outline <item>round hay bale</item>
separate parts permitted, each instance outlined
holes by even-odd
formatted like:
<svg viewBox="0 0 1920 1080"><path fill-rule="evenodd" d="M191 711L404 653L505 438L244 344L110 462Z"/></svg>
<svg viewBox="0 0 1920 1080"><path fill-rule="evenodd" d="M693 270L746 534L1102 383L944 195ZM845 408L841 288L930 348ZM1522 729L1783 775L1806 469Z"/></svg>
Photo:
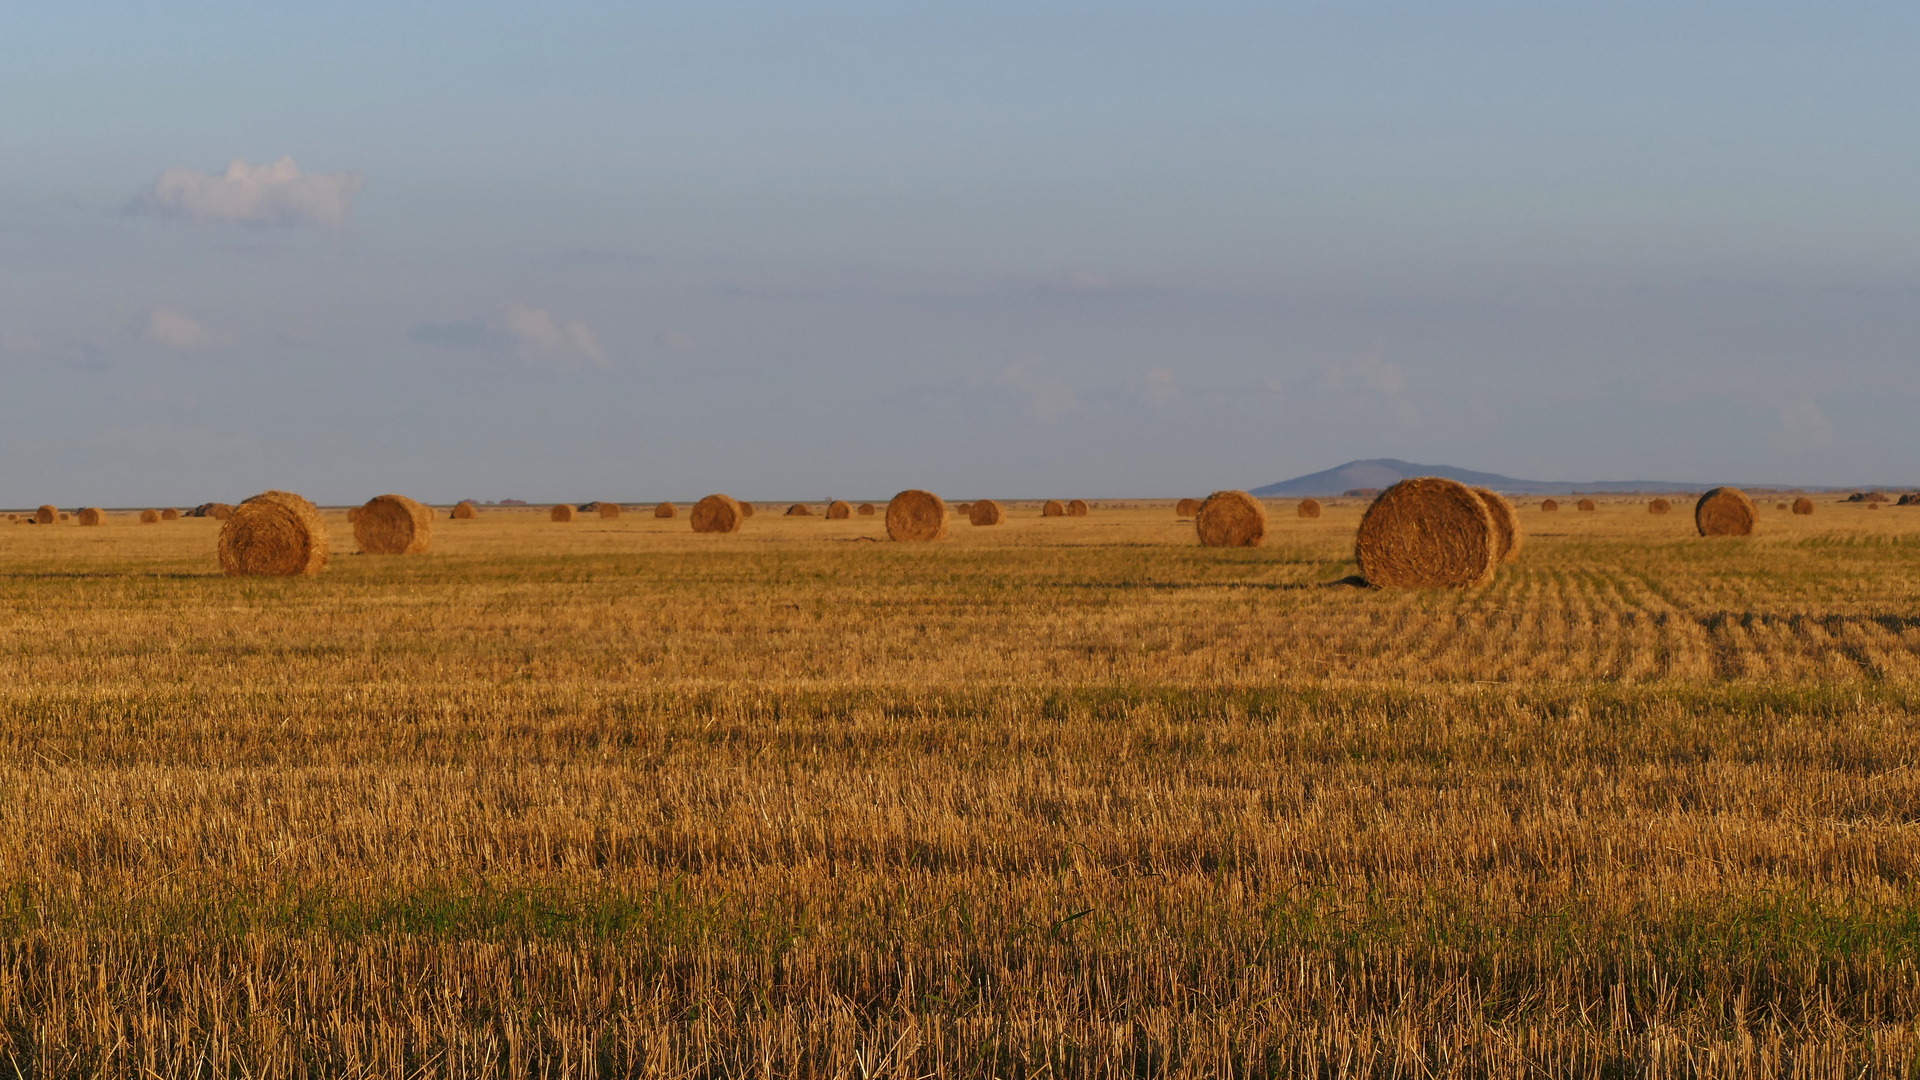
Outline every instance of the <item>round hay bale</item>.
<svg viewBox="0 0 1920 1080"><path fill-rule="evenodd" d="M362 507L356 506L348 508L346 516L349 524L357 523Z"/></svg>
<svg viewBox="0 0 1920 1080"><path fill-rule="evenodd" d="M885 519L888 536L895 541L927 542L944 539L947 531L948 508L940 497L930 492L917 489L909 489L896 495L888 506Z"/></svg>
<svg viewBox="0 0 1920 1080"><path fill-rule="evenodd" d="M101 508L93 507L82 508L79 513L78 524L82 526L99 526L105 523L105 514Z"/></svg>
<svg viewBox="0 0 1920 1080"><path fill-rule="evenodd" d="M550 510L550 522L570 522L574 520L576 512L573 506L568 504L557 504Z"/></svg>
<svg viewBox="0 0 1920 1080"><path fill-rule="evenodd" d="M1789 510L1789 504L1782 502L1776 504L1776 510Z"/></svg>
<svg viewBox="0 0 1920 1080"><path fill-rule="evenodd" d="M1176 505L1176 518L1187 519L1194 517L1202 504L1200 500L1189 498L1181 498Z"/></svg>
<svg viewBox="0 0 1920 1080"><path fill-rule="evenodd" d="M1665 498L1654 498L1648 505L1648 510L1650 514L1657 515L1665 515L1671 511L1671 502Z"/></svg>
<svg viewBox="0 0 1920 1080"><path fill-rule="evenodd" d="M742 512L741 504L723 494L711 494L698 501L689 514L692 530L697 533L732 533L738 531L746 515Z"/></svg>
<svg viewBox="0 0 1920 1080"><path fill-rule="evenodd" d="M1757 518L1757 511L1752 501L1744 492L1732 487L1719 487L1706 492L1695 506L1696 526L1701 536L1746 536L1751 534Z"/></svg>
<svg viewBox="0 0 1920 1080"><path fill-rule="evenodd" d="M601 519L617 519L621 516L622 508L620 504L602 501L596 504L596 511Z"/></svg>
<svg viewBox="0 0 1920 1080"><path fill-rule="evenodd" d="M1377 587L1472 587L1490 580L1498 561L1498 529L1486 501L1468 486L1435 476L1402 480L1382 492L1367 509L1357 532L1355 551L1363 579Z"/></svg>
<svg viewBox="0 0 1920 1080"><path fill-rule="evenodd" d="M964 502L955 505L951 508L962 516L970 515L972 503Z"/></svg>
<svg viewBox="0 0 1920 1080"><path fill-rule="evenodd" d="M1266 515L1264 505L1244 491L1228 490L1213 493L1203 503L1195 515L1196 533L1204 547L1256 547L1263 543L1266 530Z"/></svg>
<svg viewBox="0 0 1920 1080"><path fill-rule="evenodd" d="M1066 506L1059 500L1047 500L1042 507L1042 517L1061 517L1066 516Z"/></svg>
<svg viewBox="0 0 1920 1080"><path fill-rule="evenodd" d="M1322 513L1322 506L1316 499L1308 498L1302 500L1297 506L1297 517L1305 519L1318 519Z"/></svg>
<svg viewBox="0 0 1920 1080"><path fill-rule="evenodd" d="M179 519L181 515L177 509L169 508L161 511L161 521L174 521Z"/></svg>
<svg viewBox="0 0 1920 1080"><path fill-rule="evenodd" d="M1558 511L1559 505L1555 499L1544 499L1541 505L1542 512L1553 512Z"/></svg>
<svg viewBox="0 0 1920 1080"><path fill-rule="evenodd" d="M453 507L450 514L450 518L456 520L472 520L478 517L478 509L472 501L462 501Z"/></svg>
<svg viewBox="0 0 1920 1080"><path fill-rule="evenodd" d="M139 521L143 524L152 524L159 523L161 519L158 511L151 509L144 509L139 515Z"/></svg>
<svg viewBox="0 0 1920 1080"><path fill-rule="evenodd" d="M967 515L970 523L975 526L992 526L1002 524L1005 520L1005 509L998 503L990 498L972 502Z"/></svg>
<svg viewBox="0 0 1920 1080"><path fill-rule="evenodd" d="M1814 513L1815 505L1811 497L1801 496L1795 499L1791 507L1791 512L1796 515L1809 516Z"/></svg>
<svg viewBox="0 0 1920 1080"><path fill-rule="evenodd" d="M662 502L655 507L654 514L655 518L660 519L669 519L674 518L677 514L677 508L672 502Z"/></svg>
<svg viewBox="0 0 1920 1080"><path fill-rule="evenodd" d="M317 573L327 564L330 552L329 538L319 511L308 500L289 492L267 491L245 501L227 518L218 538L218 556L222 571L231 576L252 575L300 575Z"/></svg>
<svg viewBox="0 0 1920 1080"><path fill-rule="evenodd" d="M785 516L813 516L810 508L804 504L792 504L785 513Z"/></svg>
<svg viewBox="0 0 1920 1080"><path fill-rule="evenodd" d="M232 516L236 508L230 504L216 503L208 504L205 516L221 521L226 521Z"/></svg>
<svg viewBox="0 0 1920 1080"><path fill-rule="evenodd" d="M738 504L742 518L749 518L754 516L755 510L754 504L744 501L739 501Z"/></svg>
<svg viewBox="0 0 1920 1080"><path fill-rule="evenodd" d="M361 506L353 524L354 535L360 551L367 554L388 555L418 554L427 550L431 540L434 515L431 508L403 495L383 494L372 499Z"/></svg>
<svg viewBox="0 0 1920 1080"><path fill-rule="evenodd" d="M1593 499L1589 498L1582 498L1577 504L1577 511L1592 512L1597 510L1597 505Z"/></svg>
<svg viewBox="0 0 1920 1080"><path fill-rule="evenodd" d="M830 520L848 520L852 515L852 508L850 504L842 500L834 500L828 504L825 516Z"/></svg>
<svg viewBox="0 0 1920 1080"><path fill-rule="evenodd" d="M873 516L877 513L874 505L870 503L863 503L857 509L858 516Z"/></svg>
<svg viewBox="0 0 1920 1080"><path fill-rule="evenodd" d="M1077 498L1068 502L1067 507L1067 517L1084 517L1089 515L1089 505L1084 501Z"/></svg>
<svg viewBox="0 0 1920 1080"><path fill-rule="evenodd" d="M60 513L56 507L51 505L41 505L35 512L33 520L38 524L56 524L60 517Z"/></svg>
<svg viewBox="0 0 1920 1080"><path fill-rule="evenodd" d="M1471 489L1481 499L1494 526L1495 563L1506 563L1512 561L1522 546L1523 536L1517 515L1511 504L1504 496L1490 489L1477 487Z"/></svg>

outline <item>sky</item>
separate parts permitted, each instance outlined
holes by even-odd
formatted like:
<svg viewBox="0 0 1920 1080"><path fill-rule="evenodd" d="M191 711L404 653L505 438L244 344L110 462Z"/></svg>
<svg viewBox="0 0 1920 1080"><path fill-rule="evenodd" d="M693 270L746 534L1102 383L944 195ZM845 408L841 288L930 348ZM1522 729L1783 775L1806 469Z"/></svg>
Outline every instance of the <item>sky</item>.
<svg viewBox="0 0 1920 1080"><path fill-rule="evenodd" d="M1169 497L1264 484L1359 458L1389 456L1539 479L1821 484L1920 483L1920 187L1920 5L1888 3L1131 2L502 4L80 3L0 6L0 505L188 505L281 487L337 504L392 490L425 499L880 498L910 486L970 497Z"/></svg>

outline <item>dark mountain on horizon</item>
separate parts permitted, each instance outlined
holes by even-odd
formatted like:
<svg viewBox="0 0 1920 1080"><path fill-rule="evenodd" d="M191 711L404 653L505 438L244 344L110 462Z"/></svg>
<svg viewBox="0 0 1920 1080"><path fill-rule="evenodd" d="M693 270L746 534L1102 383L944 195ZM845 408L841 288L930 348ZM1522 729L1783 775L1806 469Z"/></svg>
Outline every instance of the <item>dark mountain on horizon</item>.
<svg viewBox="0 0 1920 1080"><path fill-rule="evenodd" d="M1620 492L1666 493L1702 491L1711 486L1660 481L1600 481L1579 483L1517 479L1498 474L1473 471L1450 466L1418 464L1395 459L1369 459L1349 462L1331 469L1252 489L1254 496L1307 496L1338 495L1354 489L1383 488L1408 477L1437 476L1506 493L1533 495L1566 495L1575 493Z"/></svg>

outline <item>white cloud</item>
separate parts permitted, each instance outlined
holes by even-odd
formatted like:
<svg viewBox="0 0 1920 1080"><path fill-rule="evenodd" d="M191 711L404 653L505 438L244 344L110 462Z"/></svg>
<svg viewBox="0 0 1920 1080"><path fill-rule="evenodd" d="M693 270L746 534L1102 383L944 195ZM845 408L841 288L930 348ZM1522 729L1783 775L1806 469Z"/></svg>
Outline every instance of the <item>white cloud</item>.
<svg viewBox="0 0 1920 1080"><path fill-rule="evenodd" d="M1016 363L1005 368L997 380L1001 385L1015 389L1025 396L1024 411L1038 420L1049 421L1080 408L1082 404L1071 388L1061 378L1050 376L1036 376L1024 366Z"/></svg>
<svg viewBox="0 0 1920 1080"><path fill-rule="evenodd" d="M175 309L157 307L150 310L138 330L141 337L154 344L181 352L194 352L230 344L232 339L209 333L194 319Z"/></svg>
<svg viewBox="0 0 1920 1080"><path fill-rule="evenodd" d="M1142 398L1150 407L1161 408L1174 404L1181 399L1181 392L1170 369L1157 368L1148 371L1145 376L1145 385L1142 392Z"/></svg>
<svg viewBox="0 0 1920 1080"><path fill-rule="evenodd" d="M1780 426L1766 436L1766 443L1775 450L1786 453L1798 453L1830 447L1834 442L1832 424L1819 407L1809 396L1804 394L1779 406Z"/></svg>
<svg viewBox="0 0 1920 1080"><path fill-rule="evenodd" d="M346 224L353 196L363 187L362 174L353 171L325 174L302 174L289 156L269 164L251 165L243 159L234 158L223 175L215 176L182 167L166 169L149 189L134 199L133 208L138 211L205 222L231 222L260 225L337 227Z"/></svg>
<svg viewBox="0 0 1920 1080"><path fill-rule="evenodd" d="M583 359L603 368L609 366L608 356L590 328L580 320L557 322L548 311L516 302L505 304L495 315L442 324L416 325L409 334L413 340L446 348L471 349L513 354L523 360L568 363Z"/></svg>

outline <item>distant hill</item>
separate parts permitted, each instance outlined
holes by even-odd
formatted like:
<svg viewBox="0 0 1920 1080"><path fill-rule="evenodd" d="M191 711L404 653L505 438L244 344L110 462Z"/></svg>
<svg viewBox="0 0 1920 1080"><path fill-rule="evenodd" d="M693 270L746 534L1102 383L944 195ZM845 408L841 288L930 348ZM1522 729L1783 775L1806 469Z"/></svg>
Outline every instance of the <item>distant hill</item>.
<svg viewBox="0 0 1920 1080"><path fill-rule="evenodd" d="M1408 477L1436 476L1507 493L1533 495L1564 495L1579 492L1646 492L1650 493L1695 492L1713 486L1659 481L1618 481L1570 482L1527 480L1443 465L1416 464L1396 459L1369 459L1349 462L1334 468L1253 489L1250 493L1259 496L1307 496L1338 495L1353 489L1381 489Z"/></svg>

